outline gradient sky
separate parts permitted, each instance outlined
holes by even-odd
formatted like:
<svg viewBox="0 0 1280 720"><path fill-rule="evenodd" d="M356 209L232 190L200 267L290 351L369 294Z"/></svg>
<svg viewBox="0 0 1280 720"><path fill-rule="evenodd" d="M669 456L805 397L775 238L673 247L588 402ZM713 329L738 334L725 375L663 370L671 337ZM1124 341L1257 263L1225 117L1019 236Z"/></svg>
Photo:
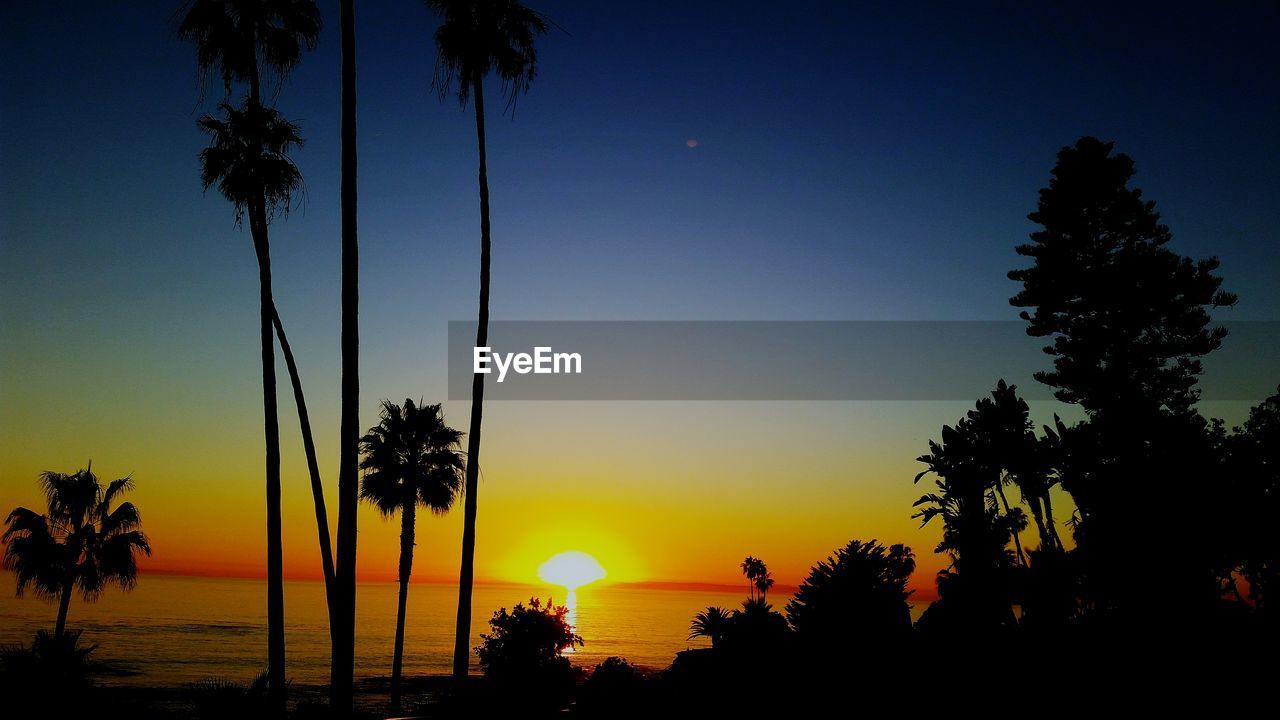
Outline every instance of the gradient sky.
<svg viewBox="0 0 1280 720"><path fill-rule="evenodd" d="M647 3L534 2L561 26L542 41L539 77L512 119L489 117L494 239L492 314L501 319L1012 319L1010 270L1058 148L1087 133L1111 140L1137 160L1137 184L1157 203L1181 253L1220 256L1227 287L1242 299L1223 319L1280 319L1280 45L1280 12L1273 2L1173 10L1160 3L1121 11L1104 4L870 7L859 4ZM0 15L0 319L0 507L38 503L35 480L41 469L74 470L91 458L101 475L135 474L138 501L156 549L151 569L255 575L264 563L256 270L247 231L236 228L227 202L199 188L200 106L192 49L173 38L175 3L5 3ZM760 555L784 584L852 537L911 543L921 559L916 585L930 586L940 528L919 529L910 516L918 454L968 403L509 403L486 406L477 575L488 580L532 580L539 561L566 548L596 554L615 580L736 582L742 555ZM473 117L430 91L432 18L418 2L366 3L358 11L362 418L372 424L380 398L444 399L446 321L473 318L479 261ZM331 505L336 477L339 359L338 65L336 2L321 2L326 34L279 93L279 109L301 124L308 143L295 157L307 181L306 203L272 229L276 299L303 372ZM285 553L289 577L318 576L312 509L288 385L280 395L285 485ZM442 519L420 517L416 578L456 578L461 513ZM361 518L360 570L367 579L394 576L397 527L367 508ZM1219 403L1205 411L1238 422L1248 404ZM445 403L451 425L466 427L467 403ZM1062 408L1033 405L1041 422Z"/></svg>

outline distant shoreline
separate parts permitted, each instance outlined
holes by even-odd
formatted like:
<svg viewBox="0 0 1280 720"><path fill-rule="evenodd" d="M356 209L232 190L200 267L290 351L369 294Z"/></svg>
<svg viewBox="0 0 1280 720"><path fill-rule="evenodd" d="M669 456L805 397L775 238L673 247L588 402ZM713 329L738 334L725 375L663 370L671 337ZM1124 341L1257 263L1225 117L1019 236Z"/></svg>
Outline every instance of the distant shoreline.
<svg viewBox="0 0 1280 720"><path fill-rule="evenodd" d="M658 580L652 581L614 582L604 580L585 587L626 589L673 590L699 592L741 592L746 593L742 584ZM261 581L266 576L245 572L222 573L173 570L162 568L152 568L139 570L139 576L171 577L201 579ZM477 580L475 584L496 587L517 587L540 588L551 587L549 583L536 583L502 580ZM455 580L436 578L413 579L413 584L447 585L457 585ZM380 577L358 579L359 584L393 584L398 581L393 575L384 579ZM290 577L286 575L285 582L321 583L323 578L316 576ZM792 594L798 586L778 584L774 586L774 591L785 594Z"/></svg>
<svg viewBox="0 0 1280 720"><path fill-rule="evenodd" d="M742 584L660 580L624 582L612 582L605 580L586 587L599 588L649 590L663 590L716 593L746 593ZM207 573L160 568L140 569L139 576L167 577L201 579L260 581L264 580L265 575L248 573ZM500 580L477 580L474 584L495 587L521 587L535 589L552 587L548 584ZM936 599L934 588L930 587L915 588L911 600L915 602L928 602ZM456 586L456 580L437 578L415 579L412 584ZM380 577L358 579L358 584L393 584L397 582L394 576ZM795 585L777 583L772 591L780 595L792 595L799 587ZM317 576L290 577L286 575L285 582L320 583L323 579Z"/></svg>

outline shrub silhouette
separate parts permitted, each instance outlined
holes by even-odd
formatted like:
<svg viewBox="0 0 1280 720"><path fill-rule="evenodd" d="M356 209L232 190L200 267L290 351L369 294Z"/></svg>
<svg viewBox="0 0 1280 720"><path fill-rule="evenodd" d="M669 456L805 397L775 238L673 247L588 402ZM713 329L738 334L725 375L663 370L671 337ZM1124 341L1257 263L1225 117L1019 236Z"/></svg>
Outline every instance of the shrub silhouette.
<svg viewBox="0 0 1280 720"><path fill-rule="evenodd" d="M916 565L911 549L899 543L886 548L874 540L867 542L854 540L826 560L815 564L786 607L787 617L799 640L811 649L821 648L830 651L902 638L910 633L911 623L907 583Z"/></svg>
<svg viewBox="0 0 1280 720"><path fill-rule="evenodd" d="M256 720L278 716L268 694L269 674L263 671L246 685L222 678L210 678L191 684L191 702L195 717L204 720L214 720L222 718L235 718L239 720Z"/></svg>
<svg viewBox="0 0 1280 720"><path fill-rule="evenodd" d="M634 716L640 714L644 698L645 673L622 658L611 656L596 666L579 690L576 709L583 714L605 717Z"/></svg>
<svg viewBox="0 0 1280 720"><path fill-rule="evenodd" d="M729 629L732 613L718 606L711 606L695 615L690 627L690 633L687 639L691 640L698 637L704 637L710 640L713 648L718 647Z"/></svg>
<svg viewBox="0 0 1280 720"><path fill-rule="evenodd" d="M84 700L83 693L92 686L89 656L98 646L82 647L79 642L81 633L77 630L67 631L59 635L42 629L37 632L30 647L21 645L0 647L0 694L6 698L5 706L11 717L47 715L50 710L46 703L52 698L57 697L59 713L76 713Z"/></svg>
<svg viewBox="0 0 1280 720"><path fill-rule="evenodd" d="M489 622L492 632L481 636L483 643L475 649L485 676L506 691L505 699L507 703L559 704L567 700L575 678L575 671L562 653L584 643L567 622L567 608L553 605L549 600L545 605L537 598L531 598L528 605L517 603L509 613L505 607L495 612Z"/></svg>

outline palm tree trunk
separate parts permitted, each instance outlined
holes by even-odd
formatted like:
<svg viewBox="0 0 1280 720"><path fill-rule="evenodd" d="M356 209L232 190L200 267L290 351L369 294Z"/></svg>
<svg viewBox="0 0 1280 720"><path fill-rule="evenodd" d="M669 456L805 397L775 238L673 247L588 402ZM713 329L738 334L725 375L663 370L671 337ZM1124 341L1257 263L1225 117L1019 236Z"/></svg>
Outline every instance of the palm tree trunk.
<svg viewBox="0 0 1280 720"><path fill-rule="evenodd" d="M1063 547L1062 542L1056 528L1056 523L1054 518L1049 488L1045 488L1044 493L1042 498L1045 510L1046 522L1050 536L1051 536L1056 550L1061 550Z"/></svg>
<svg viewBox="0 0 1280 720"><path fill-rule="evenodd" d="M264 427L266 452L267 571L268 677L270 691L279 706L283 705L285 686L285 656L281 498L279 432L277 408L273 326L274 306L272 294L271 264L264 202L258 197L249 209L251 229L260 272L260 330L263 388Z"/></svg>
<svg viewBox="0 0 1280 720"><path fill-rule="evenodd" d="M484 374L473 373L473 381L464 494L464 529L459 580L459 593L453 662L453 677L458 680L464 680L468 673L470 658L471 607L476 526L478 476L480 464L480 446L484 383ZM489 315L490 273L490 252L489 189L488 185L482 76L478 73L472 78L479 158L478 180L479 184L481 225L481 251L480 290L476 347L486 346Z"/></svg>
<svg viewBox="0 0 1280 720"><path fill-rule="evenodd" d="M1040 546L1041 550L1047 550L1052 549L1052 539L1049 535L1044 520L1042 505L1038 496L1033 492L1029 493L1023 490L1022 493L1024 499L1030 509L1037 528L1038 535L1040 539Z"/></svg>
<svg viewBox="0 0 1280 720"><path fill-rule="evenodd" d="M277 309L273 309L273 322L291 380L311 483L325 586L331 633L333 628L333 615L334 569L330 533L323 489L308 412L299 373Z"/></svg>
<svg viewBox="0 0 1280 720"><path fill-rule="evenodd" d="M341 717L352 713L356 596L355 592L357 535L359 429L358 306L357 177L354 0L342 0L340 4L341 44L341 239L342 254L341 323L341 351L342 355L340 445L335 581L335 596L338 622L332 632L330 700L331 710Z"/></svg>
<svg viewBox="0 0 1280 720"><path fill-rule="evenodd" d="M1015 528L1012 533L1012 537L1020 563L1025 567L1027 564L1027 560L1022 548L1020 540L1020 531ZM998 478L995 483L995 487L1005 510L1006 516L1011 516L1011 508L1003 491L1003 484Z"/></svg>
<svg viewBox="0 0 1280 720"><path fill-rule="evenodd" d="M414 546L416 506L415 498L411 496L405 503L402 510L402 525L399 570L399 587L397 621L394 648L391 684L391 708L394 713L399 713L401 706L401 686L403 651L408 589L412 566Z"/></svg>
<svg viewBox="0 0 1280 720"><path fill-rule="evenodd" d="M73 582L68 581L64 585L60 595L60 600L55 629L55 637L61 638L64 634L69 608L70 602L72 598L74 586Z"/></svg>

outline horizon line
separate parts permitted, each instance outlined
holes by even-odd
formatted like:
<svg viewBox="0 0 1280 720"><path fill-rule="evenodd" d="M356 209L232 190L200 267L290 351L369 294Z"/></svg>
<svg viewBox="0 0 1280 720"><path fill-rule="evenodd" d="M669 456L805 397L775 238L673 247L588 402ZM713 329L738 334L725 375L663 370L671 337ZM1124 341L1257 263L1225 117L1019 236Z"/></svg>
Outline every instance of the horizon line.
<svg viewBox="0 0 1280 720"><path fill-rule="evenodd" d="M584 586L610 587L623 589L739 593L744 589L742 583L729 583L682 580L613 581L606 578ZM238 580L266 580L265 572L237 571L225 572L162 568L139 568L139 575ZM487 578L477 578L474 584L489 586L541 587L561 587L553 583ZM935 596L935 588L909 586L911 593L909 600L927 600ZM399 580L393 573L385 576L357 578L357 582L363 584L394 584ZM447 585L457 586L457 580L435 577L410 580L414 584ZM323 577L308 575L291 577L286 574L285 581L290 582L306 582L323 583ZM778 583L772 590L777 593L792 594L798 589L799 585Z"/></svg>

